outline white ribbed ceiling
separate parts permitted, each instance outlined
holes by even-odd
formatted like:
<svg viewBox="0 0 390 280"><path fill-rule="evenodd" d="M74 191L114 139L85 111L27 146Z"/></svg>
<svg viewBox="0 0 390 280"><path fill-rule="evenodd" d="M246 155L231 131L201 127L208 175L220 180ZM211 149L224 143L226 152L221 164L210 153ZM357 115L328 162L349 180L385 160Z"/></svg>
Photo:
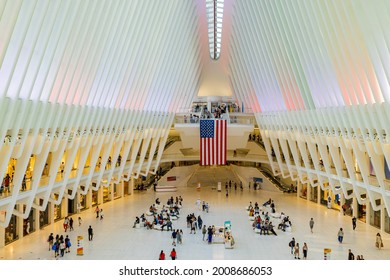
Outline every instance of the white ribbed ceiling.
<svg viewBox="0 0 390 280"><path fill-rule="evenodd" d="M61 104L158 111L173 111L181 103L189 103L195 95L200 73L200 50L196 12L196 5L191 1L171 0L167 1L151 0L98 0L0 0L0 97L29 99Z"/></svg>
<svg viewBox="0 0 390 280"><path fill-rule="evenodd" d="M154 0L0 0L0 97L28 99L54 103L86 106L173 112L181 108L188 108L198 92L200 82L209 62L206 16L206 1ZM249 0L241 1L227 0L224 4L224 27L222 37L220 68L228 76L229 86L238 100L257 112L310 109L382 102L390 100L390 60L389 51L390 1L384 0L310 0Z"/></svg>

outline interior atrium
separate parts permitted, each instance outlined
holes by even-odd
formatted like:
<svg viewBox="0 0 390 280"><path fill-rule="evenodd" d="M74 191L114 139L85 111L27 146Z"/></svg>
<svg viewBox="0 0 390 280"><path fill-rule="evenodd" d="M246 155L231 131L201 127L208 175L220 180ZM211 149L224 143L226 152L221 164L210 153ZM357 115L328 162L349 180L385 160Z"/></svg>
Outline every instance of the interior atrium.
<svg viewBox="0 0 390 280"><path fill-rule="evenodd" d="M153 192L153 185L173 185L172 181L158 182L162 178L179 176L170 172L179 167L200 168L200 121L204 119L224 119L227 123L226 163L233 168L255 168L261 175L238 176L245 187L256 182L257 176L270 183L276 191L340 214L346 206L346 214L376 231L390 234L390 51L390 0L309 1L305 0L185 0L98 0L0 0L0 200L0 247L6 247L40 232L70 216L105 205L115 205L116 200L132 196L134 201L142 189ZM220 181L224 189L225 177L215 180L203 175L191 181L191 173L181 176L188 179L183 185L196 191L198 185L216 187Z"/></svg>

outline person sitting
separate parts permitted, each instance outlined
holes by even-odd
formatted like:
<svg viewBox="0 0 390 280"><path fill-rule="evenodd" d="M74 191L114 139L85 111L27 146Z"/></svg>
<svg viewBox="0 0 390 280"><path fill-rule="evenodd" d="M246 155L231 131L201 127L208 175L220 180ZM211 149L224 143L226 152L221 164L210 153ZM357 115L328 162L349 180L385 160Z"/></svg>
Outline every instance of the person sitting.
<svg viewBox="0 0 390 280"><path fill-rule="evenodd" d="M274 227L271 221L268 226L269 227L269 231L276 236L277 236L276 231L275 233Z"/></svg>
<svg viewBox="0 0 390 280"><path fill-rule="evenodd" d="M135 228L137 224L140 224L140 218L137 216L134 223L133 228Z"/></svg>
<svg viewBox="0 0 390 280"><path fill-rule="evenodd" d="M144 227L146 227L148 229L153 229L154 227L154 223L151 222L147 220L145 220Z"/></svg>
<svg viewBox="0 0 390 280"><path fill-rule="evenodd" d="M264 234L265 236L266 229L265 225L265 221L264 220L261 224L260 229L260 235Z"/></svg>
<svg viewBox="0 0 390 280"><path fill-rule="evenodd" d="M249 212L249 216L251 217L254 216L254 210L252 207Z"/></svg>
<svg viewBox="0 0 390 280"><path fill-rule="evenodd" d="M268 201L264 202L263 206L265 206L270 205L272 200L271 199L270 197Z"/></svg>

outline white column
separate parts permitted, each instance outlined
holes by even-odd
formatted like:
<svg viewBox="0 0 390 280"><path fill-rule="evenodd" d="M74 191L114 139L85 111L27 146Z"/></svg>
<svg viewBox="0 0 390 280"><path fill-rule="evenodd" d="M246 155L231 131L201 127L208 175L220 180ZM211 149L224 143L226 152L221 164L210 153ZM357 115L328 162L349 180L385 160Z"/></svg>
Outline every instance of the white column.
<svg viewBox="0 0 390 280"><path fill-rule="evenodd" d="M4 227L0 227L0 248L3 248L5 245L5 229ZM1 220L5 219L5 211L0 211L0 216Z"/></svg>
<svg viewBox="0 0 390 280"><path fill-rule="evenodd" d="M111 182L109 186L109 193L110 201L113 201L114 199L114 183Z"/></svg>
<svg viewBox="0 0 390 280"><path fill-rule="evenodd" d="M385 213L386 209L384 204L382 202L381 209L380 225L381 232L382 231L386 230L385 229Z"/></svg>
<svg viewBox="0 0 390 280"><path fill-rule="evenodd" d="M308 201L309 200L310 200L312 189L312 187L308 182L307 187L307 197L306 195Z"/></svg>
<svg viewBox="0 0 390 280"><path fill-rule="evenodd" d="M67 216L68 216L68 198L64 197L63 196L61 203L61 217L64 218Z"/></svg>
<svg viewBox="0 0 390 280"><path fill-rule="evenodd" d="M40 210L34 209L30 210L33 211L33 225L31 225L34 229L35 231L39 231L40 229L40 223L39 218L40 220L39 211Z"/></svg>
<svg viewBox="0 0 390 280"><path fill-rule="evenodd" d="M343 215L343 211L342 206L344 205L345 201L345 197L343 193L341 193L340 196L340 211Z"/></svg>
<svg viewBox="0 0 390 280"><path fill-rule="evenodd" d="M4 227L0 227L0 248L3 248L5 245L5 229Z"/></svg>
<svg viewBox="0 0 390 280"><path fill-rule="evenodd" d="M296 192L297 197L300 197L302 186L300 181L298 179L297 181L297 194Z"/></svg>
<svg viewBox="0 0 390 280"><path fill-rule="evenodd" d="M54 203L50 202L49 202L47 206L48 210L48 216L49 224L53 224L54 222Z"/></svg>
<svg viewBox="0 0 390 280"><path fill-rule="evenodd" d="M98 205L103 203L103 188L104 187L100 186L97 192L98 196L96 197L98 197L97 202Z"/></svg>
<svg viewBox="0 0 390 280"><path fill-rule="evenodd" d="M93 189L89 188L87 193L86 196L86 208L88 209L92 207L92 190Z"/></svg>
<svg viewBox="0 0 390 280"><path fill-rule="evenodd" d="M17 234L19 237L19 239L23 238L24 234L24 219L18 216L17 215L16 220L17 226L16 224L17 230ZM23 205L18 203L17 208L20 212L22 212L21 210L23 207Z"/></svg>
<svg viewBox="0 0 390 280"><path fill-rule="evenodd" d="M133 195L134 191L134 179L132 175L131 178L129 182L129 190L128 190L130 195Z"/></svg>
<svg viewBox="0 0 390 280"><path fill-rule="evenodd" d="M319 185L317 188L317 204L320 204L321 199L320 195L321 197L321 188Z"/></svg>
<svg viewBox="0 0 390 280"><path fill-rule="evenodd" d="M368 199L367 197L366 202L366 224L371 225L370 221L371 219L371 204Z"/></svg>
<svg viewBox="0 0 390 280"><path fill-rule="evenodd" d="M124 196L124 180L121 180L118 185L117 187L119 188L118 191L121 197L123 198Z"/></svg>
<svg viewBox="0 0 390 280"><path fill-rule="evenodd" d="M354 196L353 199L353 203L352 201L353 209L352 217L356 217L357 219L358 204L357 200Z"/></svg>

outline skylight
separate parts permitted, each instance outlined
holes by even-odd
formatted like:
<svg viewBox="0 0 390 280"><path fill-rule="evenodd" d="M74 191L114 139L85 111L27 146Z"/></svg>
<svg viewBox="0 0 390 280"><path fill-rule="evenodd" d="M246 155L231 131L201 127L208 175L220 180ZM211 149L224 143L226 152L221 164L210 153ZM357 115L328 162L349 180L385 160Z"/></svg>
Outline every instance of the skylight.
<svg viewBox="0 0 390 280"><path fill-rule="evenodd" d="M223 14L224 0L206 0L206 9L208 25L208 32L209 44L210 56L213 60L217 60L220 56L221 47L222 27Z"/></svg>

